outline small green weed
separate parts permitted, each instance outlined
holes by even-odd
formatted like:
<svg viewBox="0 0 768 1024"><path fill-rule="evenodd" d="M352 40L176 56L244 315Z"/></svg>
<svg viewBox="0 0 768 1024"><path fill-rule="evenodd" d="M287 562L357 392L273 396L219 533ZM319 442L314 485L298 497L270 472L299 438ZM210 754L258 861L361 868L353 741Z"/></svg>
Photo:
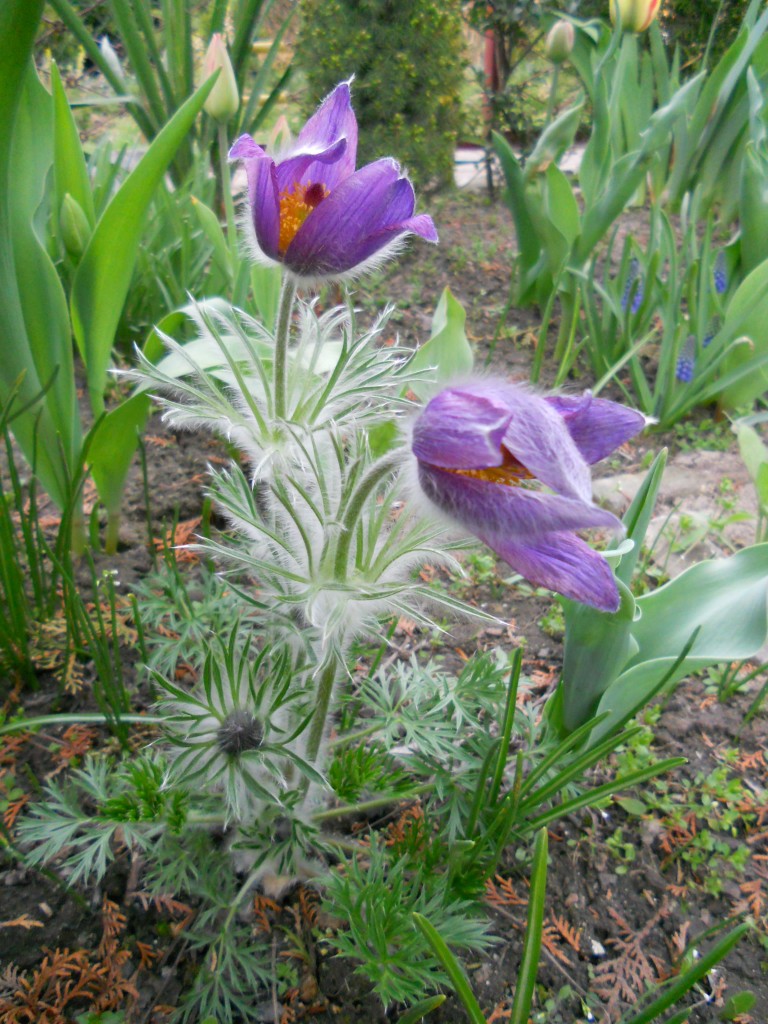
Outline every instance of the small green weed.
<svg viewBox="0 0 768 1024"><path fill-rule="evenodd" d="M747 783L744 772L745 755L741 751L730 749L719 753L721 761L711 770L702 769L686 780L668 776L655 777L638 798L618 801L628 814L656 822L662 872L677 866L676 880L679 885L702 890L714 896L721 895L728 882L744 883L745 871L754 852L748 838L759 826L768 793ZM656 755L653 749L653 728L660 712L656 707L644 715L644 729L625 747L617 753L617 765L623 774L655 762ZM625 830L620 826L607 840L607 845L618 862L617 873L626 873L635 852L625 838Z"/></svg>
<svg viewBox="0 0 768 1024"><path fill-rule="evenodd" d="M539 626L544 633L549 636L556 639L560 639L564 636L565 630L565 622L562 607L559 603L554 602L546 613L539 621Z"/></svg>
<svg viewBox="0 0 768 1024"><path fill-rule="evenodd" d="M697 421L686 420L675 424L674 432L677 445L681 451L696 450L727 451L733 447L733 434L730 421L726 420L718 421L708 418Z"/></svg>

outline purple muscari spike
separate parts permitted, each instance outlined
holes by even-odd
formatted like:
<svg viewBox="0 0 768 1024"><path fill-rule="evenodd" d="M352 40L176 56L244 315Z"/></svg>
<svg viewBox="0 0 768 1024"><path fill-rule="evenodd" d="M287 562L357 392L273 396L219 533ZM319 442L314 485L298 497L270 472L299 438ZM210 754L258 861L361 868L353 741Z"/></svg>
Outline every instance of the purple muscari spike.
<svg viewBox="0 0 768 1024"><path fill-rule="evenodd" d="M702 348L707 348L715 336L720 330L722 325L719 317L714 315L709 324L704 337L702 340Z"/></svg>
<svg viewBox="0 0 768 1024"><path fill-rule="evenodd" d="M487 378L444 389L429 402L412 426L412 451L417 461L417 477L422 494L448 518L476 535L529 581L606 612L618 610L619 592L611 569L605 559L575 534L577 530L599 527L622 528L613 514L592 504L589 464L608 454L645 426L645 417L618 404L589 396L540 396L527 388Z"/></svg>
<svg viewBox="0 0 768 1024"><path fill-rule="evenodd" d="M680 355L677 360L675 376L678 381L682 383L689 383L693 380L695 367L696 341L694 334L689 334L685 342Z"/></svg>
<svg viewBox="0 0 768 1024"><path fill-rule="evenodd" d="M636 281L631 306L631 312L634 313L639 309L643 299L644 292L642 276L640 274L640 261L634 256L629 263L627 277L624 290L621 301L621 309L626 311L630 296Z"/></svg>
<svg viewBox="0 0 768 1024"><path fill-rule="evenodd" d="M720 295L724 294L727 288L727 273L725 255L724 250L720 250L716 256L713 273L714 286L716 293Z"/></svg>

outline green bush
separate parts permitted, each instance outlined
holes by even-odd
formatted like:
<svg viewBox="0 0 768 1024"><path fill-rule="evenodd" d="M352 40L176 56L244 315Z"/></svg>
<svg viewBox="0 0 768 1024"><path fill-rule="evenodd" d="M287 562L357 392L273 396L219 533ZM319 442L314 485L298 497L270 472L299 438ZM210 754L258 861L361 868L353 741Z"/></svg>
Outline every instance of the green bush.
<svg viewBox="0 0 768 1024"><path fill-rule="evenodd" d="M717 17L718 22L709 61L710 67L733 41L739 29L747 7L745 0L676 0L675 4L665 6L662 15L662 25L671 45L679 45L684 64L693 65L694 70L698 70L698 63L704 54L713 24Z"/></svg>
<svg viewBox="0 0 768 1024"><path fill-rule="evenodd" d="M391 154L406 167L418 188L441 186L452 182L455 143L461 121L460 92L463 81L463 51L459 0L304 0L295 60L305 72L309 86L307 102L308 113L339 82L354 75L353 102L359 125L359 163Z"/></svg>

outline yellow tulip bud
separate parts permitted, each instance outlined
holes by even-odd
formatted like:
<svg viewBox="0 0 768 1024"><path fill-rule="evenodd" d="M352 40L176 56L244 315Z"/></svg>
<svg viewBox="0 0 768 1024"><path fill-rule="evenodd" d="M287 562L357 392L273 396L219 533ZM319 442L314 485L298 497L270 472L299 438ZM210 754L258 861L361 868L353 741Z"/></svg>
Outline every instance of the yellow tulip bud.
<svg viewBox="0 0 768 1024"><path fill-rule="evenodd" d="M615 24L618 16L622 29L638 33L647 30L659 11L661 0L610 0L610 14L611 22Z"/></svg>
<svg viewBox="0 0 768 1024"><path fill-rule="evenodd" d="M221 123L226 123L237 113L240 103L237 85L234 73L224 40L221 33L214 33L207 51L203 69L204 79L209 78L216 70L220 70L219 76L204 105L205 111L215 120Z"/></svg>
<svg viewBox="0 0 768 1024"><path fill-rule="evenodd" d="M575 38L574 26L571 22L561 19L554 23L548 34L545 47L547 56L554 64L560 64L569 57L573 49Z"/></svg>

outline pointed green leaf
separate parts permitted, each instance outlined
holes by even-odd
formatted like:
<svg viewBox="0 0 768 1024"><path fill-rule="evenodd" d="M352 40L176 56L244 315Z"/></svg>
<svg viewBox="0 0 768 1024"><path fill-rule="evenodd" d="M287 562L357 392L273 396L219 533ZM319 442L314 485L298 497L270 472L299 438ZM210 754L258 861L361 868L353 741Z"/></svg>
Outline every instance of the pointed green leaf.
<svg viewBox="0 0 768 1024"><path fill-rule="evenodd" d="M88 444L88 462L100 499L111 516L119 512L125 479L129 469L150 409L150 400L147 394L139 394L131 397L99 419L91 432Z"/></svg>
<svg viewBox="0 0 768 1024"><path fill-rule="evenodd" d="M732 373L758 356L768 354L768 258L753 270L741 283L728 305L722 329L727 341L733 341L741 337L747 337L751 343L732 347L725 361L723 375ZM735 409L749 404L768 389L768 369L759 368L746 377L726 387L721 394L721 404L727 409Z"/></svg>
<svg viewBox="0 0 768 1024"><path fill-rule="evenodd" d="M519 970L509 1024L526 1024L529 1020L538 971L539 958L541 949L546 889L548 848L548 836L546 828L541 828L536 835L534 850L528 907L528 913L522 959Z"/></svg>
<svg viewBox="0 0 768 1024"><path fill-rule="evenodd" d="M427 940L433 952L447 973L451 984L466 1010L472 1024L486 1024L486 1019L471 989L466 973L442 937L432 924L420 914L413 912L412 917L415 924Z"/></svg>
<svg viewBox="0 0 768 1024"><path fill-rule="evenodd" d="M553 165L572 144L581 119L581 115L584 103L584 95L575 104L565 110L542 131L533 150L526 160L524 177L526 182Z"/></svg>
<svg viewBox="0 0 768 1024"><path fill-rule="evenodd" d="M518 160L506 139L498 133L493 133L494 147L501 163L506 182L506 190L504 194L504 201L510 210L514 221L521 264L523 274L536 263L541 249L541 244L532 220L526 194L526 186Z"/></svg>
<svg viewBox="0 0 768 1024"><path fill-rule="evenodd" d="M146 211L154 192L180 145L190 130L216 80L213 75L184 104L156 137L140 162L127 178L100 217L89 245L79 265L73 282L71 298L72 321L76 339L86 367L91 404L95 412L103 411L103 393L116 330L131 281Z"/></svg>
<svg viewBox="0 0 768 1024"><path fill-rule="evenodd" d="M409 372L434 369L433 377L410 383L411 390L424 402L449 380L469 375L473 366L473 353L465 331L466 312L447 286L441 296L433 316L431 336L419 349L408 365Z"/></svg>
<svg viewBox="0 0 768 1024"><path fill-rule="evenodd" d="M402 1015L398 1019L397 1024L417 1024L425 1018L432 1010L437 1008L443 1004L446 998L444 994L440 994L420 1001L412 1006Z"/></svg>
<svg viewBox="0 0 768 1024"><path fill-rule="evenodd" d="M653 514L667 459L667 449L662 449L656 456L643 482L623 518L627 539L633 542L632 550L622 556L620 564L615 571L616 577L626 585L630 586L649 524Z"/></svg>
<svg viewBox="0 0 768 1024"><path fill-rule="evenodd" d="M65 194L69 194L77 202L87 218L91 229L95 224L96 220L92 192L86 162L78 129L73 117L57 66L54 62L51 67L51 89L53 100L54 164L55 198L54 213L58 217Z"/></svg>

